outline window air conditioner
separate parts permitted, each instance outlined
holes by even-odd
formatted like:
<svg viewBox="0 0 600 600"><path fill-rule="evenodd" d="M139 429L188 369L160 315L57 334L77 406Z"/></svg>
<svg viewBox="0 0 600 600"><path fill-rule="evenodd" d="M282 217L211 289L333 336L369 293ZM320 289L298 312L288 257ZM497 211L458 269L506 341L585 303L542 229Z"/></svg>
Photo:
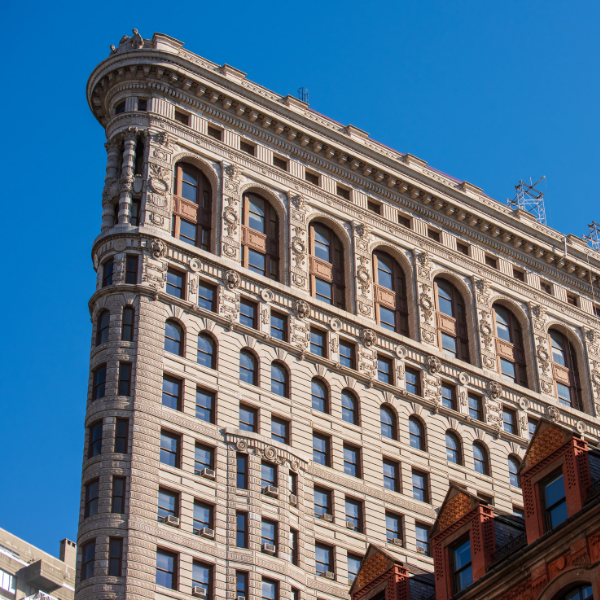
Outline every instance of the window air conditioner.
<svg viewBox="0 0 600 600"><path fill-rule="evenodd" d="M172 515L168 515L163 518L163 523L175 527L179 527L180 522L179 518Z"/></svg>

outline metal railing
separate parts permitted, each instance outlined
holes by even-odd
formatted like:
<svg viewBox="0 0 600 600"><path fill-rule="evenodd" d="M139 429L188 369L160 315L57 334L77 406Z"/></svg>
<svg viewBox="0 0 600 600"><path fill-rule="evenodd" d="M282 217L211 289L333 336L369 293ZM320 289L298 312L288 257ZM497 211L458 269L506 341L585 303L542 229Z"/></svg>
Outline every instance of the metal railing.
<svg viewBox="0 0 600 600"><path fill-rule="evenodd" d="M512 539L506 544L500 548L494 553L492 555L492 562L496 562L514 550L526 545L527 541L526 533L524 533Z"/></svg>

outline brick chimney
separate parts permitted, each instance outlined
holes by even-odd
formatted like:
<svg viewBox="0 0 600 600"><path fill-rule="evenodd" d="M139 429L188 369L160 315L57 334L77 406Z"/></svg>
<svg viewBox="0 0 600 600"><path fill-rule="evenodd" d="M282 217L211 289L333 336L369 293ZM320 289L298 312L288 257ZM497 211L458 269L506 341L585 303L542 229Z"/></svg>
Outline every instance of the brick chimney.
<svg viewBox="0 0 600 600"><path fill-rule="evenodd" d="M74 569L76 568L77 547L76 543L66 538L62 540L61 539L60 544L59 559L65 563L68 566Z"/></svg>

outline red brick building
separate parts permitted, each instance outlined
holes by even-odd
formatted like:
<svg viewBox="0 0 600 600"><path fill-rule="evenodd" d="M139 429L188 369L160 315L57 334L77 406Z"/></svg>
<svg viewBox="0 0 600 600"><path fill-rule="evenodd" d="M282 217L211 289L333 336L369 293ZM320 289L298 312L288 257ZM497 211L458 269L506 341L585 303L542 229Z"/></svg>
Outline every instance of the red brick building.
<svg viewBox="0 0 600 600"><path fill-rule="evenodd" d="M571 431L549 421L542 421L533 436L519 472L525 510L524 517L499 511L458 485L452 483L429 535L434 559L434 574L412 572L410 565L399 562L377 547L370 547L351 589L352 600L476 600L600 600L600 452Z"/></svg>

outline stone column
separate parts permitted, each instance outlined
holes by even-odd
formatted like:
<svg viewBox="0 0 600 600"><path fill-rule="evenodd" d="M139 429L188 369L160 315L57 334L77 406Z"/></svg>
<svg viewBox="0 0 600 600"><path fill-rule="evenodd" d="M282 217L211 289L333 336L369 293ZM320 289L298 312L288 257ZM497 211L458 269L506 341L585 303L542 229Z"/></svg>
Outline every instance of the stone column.
<svg viewBox="0 0 600 600"><path fill-rule="evenodd" d="M130 128L125 132L125 137L123 159L121 173L119 207L118 220L119 224L129 224L131 216L132 186L134 178L133 174L134 172L135 150L137 139L137 128Z"/></svg>
<svg viewBox="0 0 600 600"><path fill-rule="evenodd" d="M119 164L119 153L120 141L113 139L108 141L105 145L107 153L107 162L105 180L105 184L103 194L103 206L101 231L105 231L109 229L115 224L113 204L112 203L112 187L118 176Z"/></svg>
<svg viewBox="0 0 600 600"><path fill-rule="evenodd" d="M307 206L305 200L301 195L290 193L290 223L289 221L290 230L289 234L291 263L290 270L290 285L305 291L309 291L309 275L308 271L309 239L307 228Z"/></svg>
<svg viewBox="0 0 600 600"><path fill-rule="evenodd" d="M358 222L353 223L355 249L356 247L355 258L356 262L355 264L357 299L356 313L360 315L375 320L374 306L373 301L374 295L373 291L372 262L369 247L371 240L371 234L369 228L366 224Z"/></svg>
<svg viewBox="0 0 600 600"><path fill-rule="evenodd" d="M241 205L239 197L240 189L240 173L239 168L235 165L223 163L224 191L222 221L221 227L223 232L222 245L222 253L227 257L241 263L241 237L240 233L241 215Z"/></svg>

